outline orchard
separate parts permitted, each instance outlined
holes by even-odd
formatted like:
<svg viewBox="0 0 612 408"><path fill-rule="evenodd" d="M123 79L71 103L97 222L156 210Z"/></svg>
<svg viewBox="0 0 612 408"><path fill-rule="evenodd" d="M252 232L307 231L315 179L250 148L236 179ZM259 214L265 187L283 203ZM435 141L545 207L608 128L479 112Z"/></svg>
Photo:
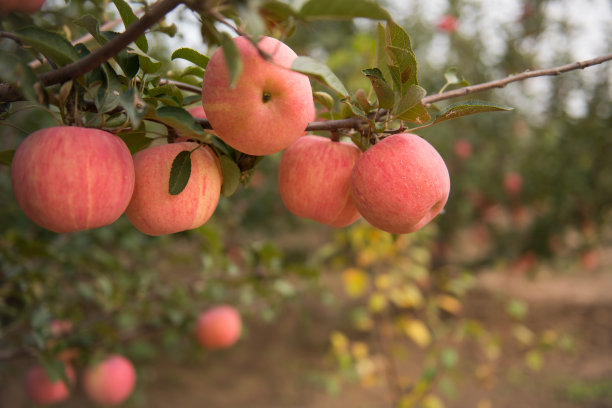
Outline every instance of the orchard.
<svg viewBox="0 0 612 408"><path fill-rule="evenodd" d="M528 313L547 293L513 289L544 274L553 282L578 269L594 300L608 278L612 187L612 98L610 39L594 29L587 39L593 54L576 56L570 48L555 55L550 36L578 44L580 22L550 1L505 1L506 15L486 14L481 2L452 0L437 8L420 1L402 3L368 0L244 1L204 0L1 1L0 20L0 403L10 406L243 406L243 393L253 406L491 407L521 379L536 375L577 349L573 328ZM278 394L262 396L248 387L257 381ZM590 26L606 28L607 8ZM529 406L537 401L518 395L512 405ZM605 392L588 401L594 405L611 401ZM223 369L233 386L221 387ZM202 392L191 392L186 384L201 384ZM302 353L300 375L293 374ZM272 369L260 362L271 356Z"/></svg>

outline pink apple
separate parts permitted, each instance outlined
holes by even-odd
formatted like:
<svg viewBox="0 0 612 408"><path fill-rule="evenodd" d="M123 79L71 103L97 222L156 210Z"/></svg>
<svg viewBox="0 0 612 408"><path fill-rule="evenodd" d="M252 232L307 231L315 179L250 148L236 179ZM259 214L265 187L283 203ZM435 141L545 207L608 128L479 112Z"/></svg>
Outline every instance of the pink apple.
<svg viewBox="0 0 612 408"><path fill-rule="evenodd" d="M60 233L71 232L104 226L113 223L126 209L134 188L134 165L128 148L121 139L110 133L101 130L76 127L61 126L39 130L28 136L18 147L11 165L11 178L14 195L21 209L35 222L45 228Z"/></svg>
<svg viewBox="0 0 612 408"><path fill-rule="evenodd" d="M361 152L354 144L346 142L334 142L328 138L311 135L302 136L284 152L279 167L279 188L281 197L286 207L296 216L308 218L333 227L343 227L356 221L360 216L350 195L349 186L351 172Z"/></svg>
<svg viewBox="0 0 612 408"><path fill-rule="evenodd" d="M457 139L454 145L454 151L457 156L461 159L467 159L471 157L473 153L473 149L472 144L468 141L464 139Z"/></svg>
<svg viewBox="0 0 612 408"><path fill-rule="evenodd" d="M126 358L120 355L114 355L110 356L98 364L87 368L83 375L82 381L85 393L91 401L98 404L108 406L118 405L125 401L130 395L134 388L136 380L136 373L133 364Z"/></svg>
<svg viewBox="0 0 612 408"><path fill-rule="evenodd" d="M69 396L70 392L69 388L63 380L51 381L44 369L43 366L36 366L29 369L26 375L25 380L26 391L30 399L37 404L46 405L54 404L66 400ZM71 385L74 386L75 382L75 373L73 368L69 365L65 365L65 373Z"/></svg>
<svg viewBox="0 0 612 408"><path fill-rule="evenodd" d="M198 147L198 143L182 142L151 147L137 153L134 157L136 180L134 192L132 199L127 209L126 214L131 223L143 233L155 236L174 233L200 227L212 216L220 198L221 176L215 160L207 149L200 148L191 153L191 175L185 188L179 195L170 195L169 190L169 179L172 162L180 151L191 151Z"/></svg>
<svg viewBox="0 0 612 408"><path fill-rule="evenodd" d="M213 307L201 313L197 319L196 328L196 337L199 343L204 347L208 349L218 349L227 348L236 343L241 333L242 324L240 315L234 307L226 305L222 305Z"/></svg>
<svg viewBox="0 0 612 408"><path fill-rule="evenodd" d="M521 175L515 172L510 172L505 176L504 181L504 188L507 194L511 196L516 196L521 192L523 184L523 180Z"/></svg>
<svg viewBox="0 0 612 408"><path fill-rule="evenodd" d="M439 20L436 26L439 30L445 32L449 33L453 33L457 31L458 23L456 17L455 17L451 15L443 15Z"/></svg>
<svg viewBox="0 0 612 408"><path fill-rule="evenodd" d="M242 152L253 155L266 155L278 152L284 149L305 133L306 125L314 119L315 112L310 83L308 77L289 69L297 56L286 44L269 37L263 37L257 44L260 50L270 55L272 61L266 61L260 54L255 46L245 37L236 37L234 41L242 59L243 71L234 87L230 88L228 72L222 49L215 50L208 64L203 79L202 99L204 111L217 136L229 145Z"/></svg>
<svg viewBox="0 0 612 408"><path fill-rule="evenodd" d="M432 220L443 208L448 198L450 189L450 180L447 168L442 158L433 146L419 136L412 134L395 134L384 139L363 153L355 165L351 177L351 191L356 207L363 217L374 226L382 230L393 233L407 233L416 231Z"/></svg>
<svg viewBox="0 0 612 408"><path fill-rule="evenodd" d="M5 16L12 12L20 12L24 13L31 14L35 13L40 10L45 0L0 0L0 16Z"/></svg>

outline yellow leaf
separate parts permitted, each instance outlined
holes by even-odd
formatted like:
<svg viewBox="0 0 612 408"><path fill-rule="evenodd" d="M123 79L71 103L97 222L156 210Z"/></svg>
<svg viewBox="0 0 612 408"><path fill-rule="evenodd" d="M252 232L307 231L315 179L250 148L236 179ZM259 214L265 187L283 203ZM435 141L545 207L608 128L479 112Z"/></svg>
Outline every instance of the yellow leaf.
<svg viewBox="0 0 612 408"><path fill-rule="evenodd" d="M369 352L369 351L368 347L366 343L359 341L357 341L352 344L351 351L356 360L357 359L362 359L368 356Z"/></svg>
<svg viewBox="0 0 612 408"><path fill-rule="evenodd" d="M427 347L431 342L431 335L429 330L425 324L421 321L416 319L406 319L403 323L403 329L406 334L418 345L423 348Z"/></svg>
<svg viewBox="0 0 612 408"><path fill-rule="evenodd" d="M346 352L348 348L348 340L346 336L342 333L337 331L335 331L331 334L330 339L333 347L336 352Z"/></svg>
<svg viewBox="0 0 612 408"><path fill-rule="evenodd" d="M345 290L349 296L354 297L358 297L364 294L369 282L369 278L365 271L360 269L352 268L348 268L343 272L342 276L345 288Z"/></svg>
<svg viewBox="0 0 612 408"><path fill-rule="evenodd" d="M419 308L423 303L423 297L420 290L414 285L410 284L402 287L391 290L390 294L390 298L393 303L397 306L401 308Z"/></svg>
<svg viewBox="0 0 612 408"><path fill-rule="evenodd" d="M385 274L381 274L376 276L375 281L375 285L377 289L381 290L385 290L390 288L392 284L392 279L390 275L391 274L386 273Z"/></svg>
<svg viewBox="0 0 612 408"><path fill-rule="evenodd" d="M423 400L423 407L426 408L444 408L445 406L443 402L438 396L432 394L428 394Z"/></svg>
<svg viewBox="0 0 612 408"><path fill-rule="evenodd" d="M384 310L387 306L387 299L385 295L379 292L375 292L370 296L369 301L369 309L374 313L378 313Z"/></svg>
<svg viewBox="0 0 612 408"><path fill-rule="evenodd" d="M449 313L456 315L461 311L462 305L459 300L454 297L447 295L437 295L437 302L439 307Z"/></svg>

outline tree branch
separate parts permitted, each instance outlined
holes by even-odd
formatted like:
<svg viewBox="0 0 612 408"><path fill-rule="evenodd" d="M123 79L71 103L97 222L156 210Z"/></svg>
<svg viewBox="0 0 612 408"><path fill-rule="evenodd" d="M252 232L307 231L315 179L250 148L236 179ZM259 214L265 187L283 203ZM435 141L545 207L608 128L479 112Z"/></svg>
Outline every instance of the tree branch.
<svg viewBox="0 0 612 408"><path fill-rule="evenodd" d="M151 27L182 2L181 0L159 0L149 11L144 14L142 18L129 26L124 32L113 39L82 59L64 66L58 69L43 73L38 76L43 86L47 86L64 82L81 76L94 69L116 55L143 34ZM0 101L10 102L20 99L20 92L18 88L11 84L0 84Z"/></svg>

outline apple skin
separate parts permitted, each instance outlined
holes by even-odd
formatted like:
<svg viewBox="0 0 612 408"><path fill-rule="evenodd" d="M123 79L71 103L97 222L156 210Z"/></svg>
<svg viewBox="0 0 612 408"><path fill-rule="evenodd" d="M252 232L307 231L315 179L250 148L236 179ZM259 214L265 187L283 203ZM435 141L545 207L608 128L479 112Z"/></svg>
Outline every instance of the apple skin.
<svg viewBox="0 0 612 408"><path fill-rule="evenodd" d="M197 341L205 348L211 350L227 348L235 344L239 338L241 333L242 325L240 314L234 307L227 305L220 305L208 309L200 314L197 320L195 333Z"/></svg>
<svg viewBox="0 0 612 408"><path fill-rule="evenodd" d="M297 216L311 219L336 228L347 226L361 217L354 204L349 191L349 184L351 172L361 152L354 144L346 142L335 142L328 138L311 135L307 135L297 139L283 154L279 167L279 174L278 179L281 198L288 210Z"/></svg>
<svg viewBox="0 0 612 408"><path fill-rule="evenodd" d="M251 155L266 155L275 153L284 149L305 133L305 128L314 118L315 112L311 86L307 76L289 69L297 56L286 44L269 37L263 37L258 43L258 47L272 57L272 63L263 59L253 44L246 37L238 37L233 39L241 56L244 68L233 89L229 87L229 76L222 49L217 49L213 54L207 66L203 79L202 99L204 111L217 136L233 148Z"/></svg>
<svg viewBox="0 0 612 408"><path fill-rule="evenodd" d="M91 401L101 405L108 406L118 405L125 401L130 395L134 388L136 380L136 372L132 363L126 358L120 355L115 354L108 357L103 361L96 365L87 368L83 374L82 382L85 393Z"/></svg>
<svg viewBox="0 0 612 408"><path fill-rule="evenodd" d="M450 177L443 159L434 147L425 140L415 134L395 134L384 139L363 153L357 162L351 175L351 193L356 206L361 215L375 227L388 232L402 234L416 231L432 220L443 208L448 198L450 190Z"/></svg>
<svg viewBox="0 0 612 408"><path fill-rule="evenodd" d="M207 149L200 148L191 153L191 176L185 189L179 195L170 195L168 191L169 178L173 160L182 151L191 151L198 147L198 143L186 142L182 142L151 147L134 154L134 163L136 175L136 181L133 195L126 212L127 217L134 226L143 233L154 236L169 234L196 228L202 226L212 215L220 199L221 176L215 160Z"/></svg>
<svg viewBox="0 0 612 408"><path fill-rule="evenodd" d="M104 226L112 223L122 215L128 204L134 188L134 165L128 148L120 138L110 133L96 129L62 126L38 130L31 134L18 146L11 165L11 179L14 195L20 207L28 217L41 226L57 233L64 233L89 229Z"/></svg>
<svg viewBox="0 0 612 408"><path fill-rule="evenodd" d="M0 16L5 16L13 12L20 12L29 14L33 14L39 11L46 0L0 0Z"/></svg>
<svg viewBox="0 0 612 408"><path fill-rule="evenodd" d="M27 371L25 379L26 392L30 399L34 402L41 405L51 405L65 400L70 396L70 391L68 387L61 378L52 383L42 366L34 366ZM71 365L65 365L65 373L72 387L75 384L76 378L74 370Z"/></svg>

